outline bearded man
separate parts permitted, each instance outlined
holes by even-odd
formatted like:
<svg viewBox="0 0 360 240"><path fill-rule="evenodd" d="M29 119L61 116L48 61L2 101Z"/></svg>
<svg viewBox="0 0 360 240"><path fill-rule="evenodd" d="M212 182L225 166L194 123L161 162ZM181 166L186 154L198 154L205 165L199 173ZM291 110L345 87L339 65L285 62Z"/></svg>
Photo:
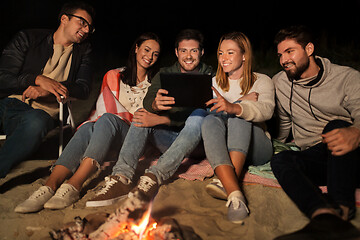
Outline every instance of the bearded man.
<svg viewBox="0 0 360 240"><path fill-rule="evenodd" d="M293 26L279 31L275 38L280 64L284 69L273 77L276 90L277 112L279 119L279 130L278 139L284 142L288 137L291 129L294 141L302 150L298 152L284 151L274 156L271 162L273 171L283 189L305 215L310 218L310 223L299 231L277 239L320 239L352 239L360 236L359 231L348 221L354 218L356 209L355 202L355 190L358 184L358 177L360 154L359 146L360 140L360 73L352 68L333 64L328 59L320 57L314 55L315 46L309 31L304 26ZM318 186L327 186L327 195L321 192Z"/></svg>

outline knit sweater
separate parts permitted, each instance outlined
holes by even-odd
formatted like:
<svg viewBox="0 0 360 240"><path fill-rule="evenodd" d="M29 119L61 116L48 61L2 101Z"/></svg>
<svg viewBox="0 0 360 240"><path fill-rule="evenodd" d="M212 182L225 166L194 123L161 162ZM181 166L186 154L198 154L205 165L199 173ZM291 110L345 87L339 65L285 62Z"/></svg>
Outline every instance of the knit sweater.
<svg viewBox="0 0 360 240"><path fill-rule="evenodd" d="M352 68L333 64L327 58L316 57L317 62L323 70L322 75L315 84L308 84L315 78L302 79L293 81L293 87L291 82L284 71L280 72L273 77L276 91L277 111L280 121L280 125L278 139L284 142L288 136L291 129L296 144L303 150L316 144L322 141L321 133L328 122L337 119L346 121L353 124L354 127L360 129L360 73Z"/></svg>
<svg viewBox="0 0 360 240"><path fill-rule="evenodd" d="M265 121L270 119L273 114L275 106L275 92L274 85L271 79L267 75L259 73L255 73L257 79L248 93L255 92L259 93L258 100L259 101L243 100L238 104L242 107L242 112L236 117L240 117L248 121L250 121L255 123L266 131ZM216 79L214 76L213 81L213 85L222 96L228 101L232 103L242 97L241 93L240 82L242 78L238 80L229 80L230 87L228 92L223 91L216 83ZM270 139L270 134L266 133Z"/></svg>
<svg viewBox="0 0 360 240"><path fill-rule="evenodd" d="M252 87L248 93L255 92L259 93L258 101L242 100L239 104L242 108L242 112L236 117L240 117L248 121L255 122L263 122L270 119L272 117L275 106L275 92L274 85L271 79L266 74L255 73L257 79ZM230 89L228 92L224 92L216 83L215 76L213 79L213 85L218 91L226 100L230 102L234 102L244 95L241 95L240 81L242 81L242 77L240 80L230 80Z"/></svg>

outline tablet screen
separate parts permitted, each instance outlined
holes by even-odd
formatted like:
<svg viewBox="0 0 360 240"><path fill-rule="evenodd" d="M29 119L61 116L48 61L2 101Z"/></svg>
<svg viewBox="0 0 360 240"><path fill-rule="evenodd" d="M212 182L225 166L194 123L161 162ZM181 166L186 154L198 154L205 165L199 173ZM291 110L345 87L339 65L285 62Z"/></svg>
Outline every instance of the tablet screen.
<svg viewBox="0 0 360 240"><path fill-rule="evenodd" d="M211 75L204 74L182 73L160 73L161 88L166 90L170 93L167 95L175 98L175 104L170 106L186 107L203 108L206 107L205 103L213 98L211 86L212 86L212 79Z"/></svg>

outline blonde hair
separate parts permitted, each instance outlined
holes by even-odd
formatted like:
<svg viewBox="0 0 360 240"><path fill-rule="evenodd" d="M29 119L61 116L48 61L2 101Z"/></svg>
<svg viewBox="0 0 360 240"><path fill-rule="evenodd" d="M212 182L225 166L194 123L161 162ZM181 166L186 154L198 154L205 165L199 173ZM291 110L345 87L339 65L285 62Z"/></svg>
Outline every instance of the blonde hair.
<svg viewBox="0 0 360 240"><path fill-rule="evenodd" d="M240 87L242 91L242 96L248 93L256 80L256 76L253 72L252 67L252 50L250 42L246 35L240 32L232 32L222 36L219 43L218 47L217 56L219 59L219 52L221 44L225 40L232 40L237 43L245 58L243 70L243 79L240 83ZM216 81L219 87L224 91L229 91L229 82L228 75L224 72L222 67L220 63L218 63L217 71L216 76Z"/></svg>

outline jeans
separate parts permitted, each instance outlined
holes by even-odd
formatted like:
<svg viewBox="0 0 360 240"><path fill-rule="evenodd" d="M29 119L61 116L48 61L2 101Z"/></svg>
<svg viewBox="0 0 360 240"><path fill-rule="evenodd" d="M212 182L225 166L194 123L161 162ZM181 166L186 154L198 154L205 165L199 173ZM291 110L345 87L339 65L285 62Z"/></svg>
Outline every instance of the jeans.
<svg viewBox="0 0 360 240"><path fill-rule="evenodd" d="M125 139L123 147L120 152L118 160L116 164L113 168L113 175L118 174L125 176L129 179L133 179L138 162L144 151L147 141L149 140L163 153L155 166L152 166L146 171L154 174L157 177L159 184L171 177L176 171L180 165L184 157L188 156L198 147L200 148L199 144L201 141L201 125L204 118L207 114L206 110L200 109L195 109L187 119L183 128L180 132L172 131L161 126L153 127L137 127L132 124Z"/></svg>
<svg viewBox="0 0 360 240"><path fill-rule="evenodd" d="M129 125L115 115L109 113L105 113L95 122L89 122L82 125L68 143L63 152L53 166L60 165L64 166L74 173L77 169L84 158L88 157L95 160L99 166L103 163L104 159L116 159L120 151L121 147L129 128Z"/></svg>
<svg viewBox="0 0 360 240"><path fill-rule="evenodd" d="M287 194L295 203L301 211L310 217L316 209L329 207L338 208L338 205L343 205L351 208L355 208L355 192L359 179L359 166L360 152L359 148L342 156L333 156L324 143L320 143L303 151L298 152L290 151L284 151L274 156L271 162L272 169L281 186ZM351 124L341 120L335 120L328 123L324 129L323 134L334 129L347 127ZM323 194L317 186L327 185L328 190L328 194Z"/></svg>
<svg viewBox="0 0 360 240"><path fill-rule="evenodd" d="M266 135L264 131L259 127L241 118L234 116L222 114L209 114L204 120L202 126L202 133L206 155L213 169L221 165L226 165L233 166L229 154L230 151L235 151L244 153L248 164L255 165L263 165L271 159L273 151L271 140Z"/></svg>
<svg viewBox="0 0 360 240"><path fill-rule="evenodd" d="M38 109L34 109L27 104L15 98L4 98L0 100L0 130L1 134L6 134L6 141L0 149L0 178L5 177L12 167L28 158L37 150L46 134L55 127L55 122L45 111Z"/></svg>

